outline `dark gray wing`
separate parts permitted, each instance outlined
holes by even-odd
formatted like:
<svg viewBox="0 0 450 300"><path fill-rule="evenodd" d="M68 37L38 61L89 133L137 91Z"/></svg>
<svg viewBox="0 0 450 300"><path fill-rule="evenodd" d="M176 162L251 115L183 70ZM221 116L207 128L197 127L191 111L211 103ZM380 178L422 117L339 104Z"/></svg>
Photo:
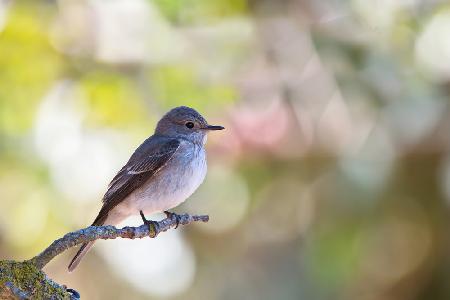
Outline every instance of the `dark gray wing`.
<svg viewBox="0 0 450 300"><path fill-rule="evenodd" d="M180 140L155 136L151 136L142 145L138 147L124 167L118 172L109 185L106 193L103 198L103 206L93 224L99 226L103 224L107 217L109 211L117 205L131 193L164 167L180 146Z"/></svg>

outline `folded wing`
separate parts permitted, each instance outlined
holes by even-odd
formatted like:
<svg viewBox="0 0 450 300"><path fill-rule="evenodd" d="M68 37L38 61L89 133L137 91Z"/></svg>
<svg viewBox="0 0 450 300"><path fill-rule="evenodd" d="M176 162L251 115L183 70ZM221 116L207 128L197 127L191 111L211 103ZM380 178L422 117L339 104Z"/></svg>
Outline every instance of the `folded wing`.
<svg viewBox="0 0 450 300"><path fill-rule="evenodd" d="M103 224L107 217L109 211L117 205L131 193L149 179L162 169L173 156L180 146L180 141L176 139L161 138L155 137L150 137L138 148L124 167L118 172L109 185L108 189L103 198L103 206L93 224L98 226Z"/></svg>

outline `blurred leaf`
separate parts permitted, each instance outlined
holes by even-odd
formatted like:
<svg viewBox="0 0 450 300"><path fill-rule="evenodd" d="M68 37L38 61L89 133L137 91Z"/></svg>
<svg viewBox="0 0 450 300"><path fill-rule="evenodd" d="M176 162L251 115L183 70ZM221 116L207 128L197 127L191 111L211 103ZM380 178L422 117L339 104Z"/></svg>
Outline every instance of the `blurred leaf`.
<svg viewBox="0 0 450 300"><path fill-rule="evenodd" d="M194 68L190 66L173 66L161 67L155 70L152 74L152 87L158 101L163 101L166 107L171 107L181 105L186 105L195 107L199 109L212 105L216 107L222 104L229 103L237 98L234 87L224 84L211 83L207 82L203 82L198 79Z"/></svg>
<svg viewBox="0 0 450 300"><path fill-rule="evenodd" d="M150 128L147 111L143 101L136 91L137 89L132 80L119 73L113 72L94 71L83 77L80 82L80 89L84 97L80 98L86 101L86 105L89 109L87 112L87 122L92 125L113 126L122 126L145 125Z"/></svg>
<svg viewBox="0 0 450 300"><path fill-rule="evenodd" d="M161 11L169 20L182 23L194 23L203 22L206 20L217 20L224 17L228 17L245 13L247 9L247 1L243 0L188 0L184 1L164 0L154 0L156 4Z"/></svg>
<svg viewBox="0 0 450 300"><path fill-rule="evenodd" d="M36 107L39 101L58 74L61 67L61 59L51 46L47 34L50 17L54 11L46 6L40 6L41 18L35 18L36 8L33 4L23 5L16 3L9 13L5 29L0 35L0 131L11 135L24 133L30 127Z"/></svg>
<svg viewBox="0 0 450 300"><path fill-rule="evenodd" d="M335 227L316 234L313 242L310 246L306 255L313 276L315 276L318 283L332 290L341 287L347 283L355 273L360 257L363 253L360 241L360 232L355 227L356 225L347 226L340 224Z"/></svg>

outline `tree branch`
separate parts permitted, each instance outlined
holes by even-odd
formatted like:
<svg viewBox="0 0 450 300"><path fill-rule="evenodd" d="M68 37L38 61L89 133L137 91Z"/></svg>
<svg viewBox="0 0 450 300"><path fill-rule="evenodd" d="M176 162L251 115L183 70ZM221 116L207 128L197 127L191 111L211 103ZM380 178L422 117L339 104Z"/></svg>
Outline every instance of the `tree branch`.
<svg viewBox="0 0 450 300"><path fill-rule="evenodd" d="M24 300L26 300L30 298L27 293L18 288L11 282L7 282L6 281L5 286L9 291L11 294L11 295L17 299Z"/></svg>
<svg viewBox="0 0 450 300"><path fill-rule="evenodd" d="M98 239L114 239L119 237L131 239L149 237L154 238L160 233L166 231L171 228L177 226L177 224L183 225L187 225L193 222L209 222L209 216L205 215L196 215L192 216L188 214L178 215L173 214L162 220L155 223L155 228L150 228L145 224L138 227L125 227L119 229L113 226L92 226L73 232L67 234L54 242L40 254L29 260L33 264L38 268L41 269L56 256L60 254L66 250L79 244L94 241Z"/></svg>
<svg viewBox="0 0 450 300"><path fill-rule="evenodd" d="M209 216L205 215L193 216L186 214L180 215L170 214L164 219L154 223L150 226L145 224L138 227L126 227L119 229L112 226L92 226L73 232L67 234L54 242L40 254L29 260L20 262L14 261L0 261L0 299L79 299L79 293L74 290L58 284L47 277L42 268L56 256L68 249L82 243L94 241L98 239L114 239L118 237L131 239L148 237L153 238L162 232L179 225L187 225L193 222L209 222Z"/></svg>

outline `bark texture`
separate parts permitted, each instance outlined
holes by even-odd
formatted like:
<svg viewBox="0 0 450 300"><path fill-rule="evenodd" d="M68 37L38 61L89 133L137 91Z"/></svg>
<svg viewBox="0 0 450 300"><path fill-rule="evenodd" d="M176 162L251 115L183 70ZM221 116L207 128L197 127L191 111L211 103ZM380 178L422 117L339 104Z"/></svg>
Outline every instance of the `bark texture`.
<svg viewBox="0 0 450 300"><path fill-rule="evenodd" d="M57 283L48 278L42 270L43 267L55 257L70 248L83 243L101 239L105 239L126 238L130 239L150 237L155 238L158 234L178 225L187 225L193 222L208 222L210 218L206 215L196 216L192 216L188 214L178 215L173 214L162 220L155 223L155 227L144 224L138 227L132 227L116 228L112 226L91 226L74 232L68 233L61 238L55 241L41 253L29 260L20 262L12 261L0 261L0 299L79 299L79 294L75 291Z"/></svg>

